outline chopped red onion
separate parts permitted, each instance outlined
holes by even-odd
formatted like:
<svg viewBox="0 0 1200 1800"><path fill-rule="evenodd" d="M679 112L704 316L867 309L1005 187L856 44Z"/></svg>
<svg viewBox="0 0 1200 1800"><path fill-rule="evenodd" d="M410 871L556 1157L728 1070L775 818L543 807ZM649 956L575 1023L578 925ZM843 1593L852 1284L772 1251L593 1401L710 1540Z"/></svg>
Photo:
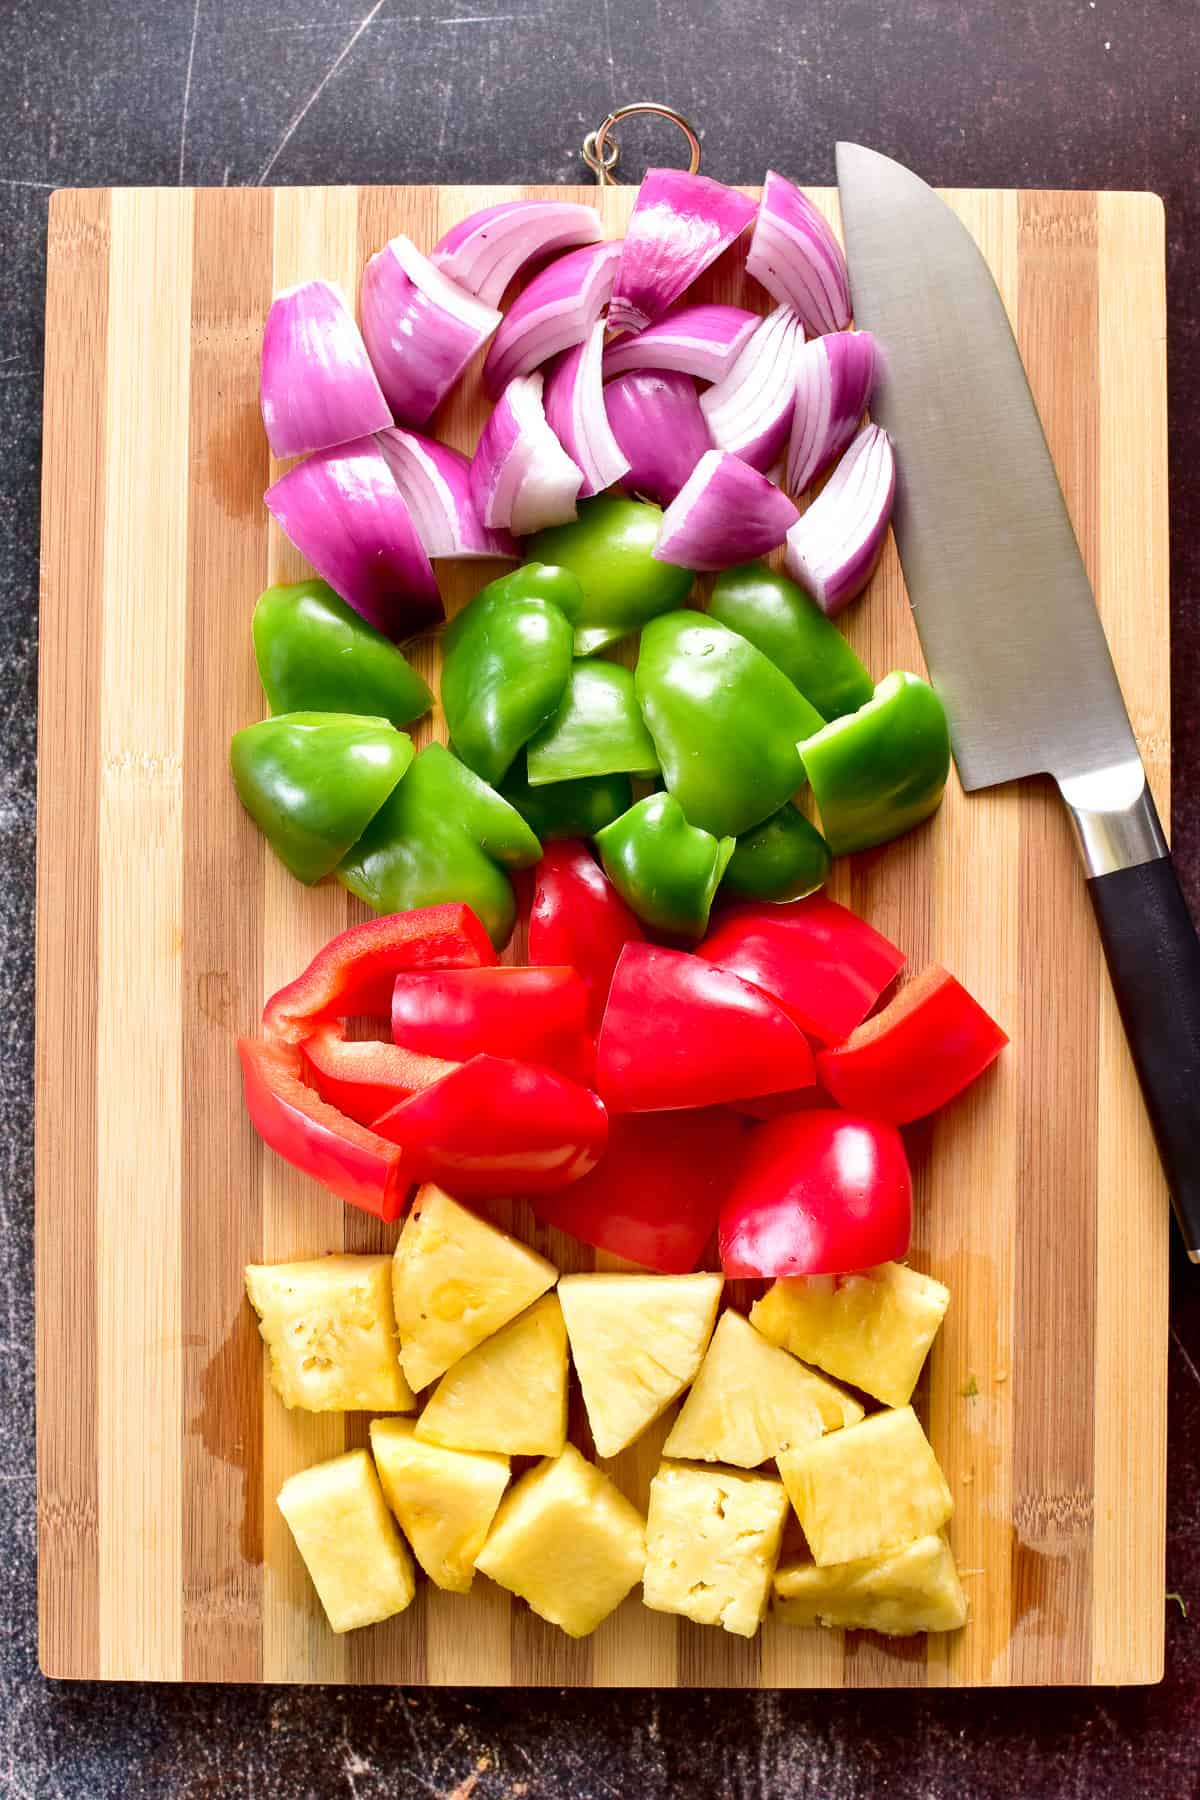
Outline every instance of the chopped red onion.
<svg viewBox="0 0 1200 1800"><path fill-rule="evenodd" d="M828 222L799 189L776 172L768 170L745 268L777 301L790 305L800 314L810 335L842 330L851 319L848 275L842 250Z"/></svg>
<svg viewBox="0 0 1200 1800"><path fill-rule="evenodd" d="M738 457L719 450L710 450L703 456L666 512L653 553L654 558L696 571L717 571L766 554L782 542L799 516L792 502L761 473Z"/></svg>
<svg viewBox="0 0 1200 1800"><path fill-rule="evenodd" d="M383 390L398 423L422 425L438 407L474 355L484 345L500 323L500 313L476 299L424 256L407 237L397 236L371 258L364 269L360 292L360 312L364 340Z"/></svg>
<svg viewBox="0 0 1200 1800"><path fill-rule="evenodd" d="M486 357L482 376L490 394L497 396L514 378L527 374L553 356L582 342L608 302L621 254L621 241L590 244L556 259L535 275L507 312Z"/></svg>
<svg viewBox="0 0 1200 1800"><path fill-rule="evenodd" d="M676 497L711 444L693 378L679 371L650 369L625 372L604 387L604 400L611 429L630 466L624 486L666 508Z"/></svg>
<svg viewBox="0 0 1200 1800"><path fill-rule="evenodd" d="M525 535L574 519L582 475L547 423L543 406L543 376L537 372L513 380L500 398L484 428L470 468L470 490L477 514L486 526Z"/></svg>
<svg viewBox="0 0 1200 1800"><path fill-rule="evenodd" d="M700 398L713 442L764 472L777 461L786 443L793 415L797 370L804 345L802 320L794 310L784 304L761 321L724 377Z"/></svg>
<svg viewBox="0 0 1200 1800"><path fill-rule="evenodd" d="M563 353L546 379L544 394L545 417L564 449L583 474L579 497L593 496L622 478L631 466L609 425L601 373L605 328L603 320L596 320L585 342Z"/></svg>
<svg viewBox="0 0 1200 1800"><path fill-rule="evenodd" d="M488 529L481 521L471 498L469 478L470 462L462 453L437 441L395 427L378 433L378 442L415 525L429 558L519 558L518 545L508 532Z"/></svg>
<svg viewBox="0 0 1200 1800"><path fill-rule="evenodd" d="M868 404L877 373L877 343L870 332L841 332L812 339L804 348L798 360L796 392L788 456L788 488L794 494L801 494L834 464L852 440Z"/></svg>
<svg viewBox="0 0 1200 1800"><path fill-rule="evenodd" d="M895 484L894 456L889 438L879 425L867 425L856 437L825 486L787 536L785 563L787 571L816 601L828 616L839 612L866 587L882 553L893 503Z"/></svg>
<svg viewBox="0 0 1200 1800"><path fill-rule="evenodd" d="M652 369L674 370L714 383L725 374L760 321L760 315L739 307L715 303L701 303L679 308L637 334L625 336L610 344L605 353L603 373L606 380L631 370Z"/></svg>
<svg viewBox="0 0 1200 1800"><path fill-rule="evenodd" d="M650 169L644 176L628 227L609 312L611 329L640 331L660 317L716 258L741 235L756 213L754 203L737 190L706 177L674 169Z"/></svg>
<svg viewBox="0 0 1200 1800"><path fill-rule="evenodd" d="M391 425L391 415L361 335L341 289L325 280L312 280L283 291L273 301L264 327L260 388L261 412L272 454L281 458L332 447Z"/></svg>
<svg viewBox="0 0 1200 1800"><path fill-rule="evenodd" d="M363 617L395 640L412 635L445 616L432 568L412 519L375 438L364 437L350 443L316 453L287 471L265 494L265 503L287 536L325 580Z"/></svg>
<svg viewBox="0 0 1200 1800"><path fill-rule="evenodd" d="M453 281L488 305L497 307L508 285L531 261L575 246L601 241L604 227L594 206L549 199L527 199L507 202L476 211L441 237L430 258Z"/></svg>

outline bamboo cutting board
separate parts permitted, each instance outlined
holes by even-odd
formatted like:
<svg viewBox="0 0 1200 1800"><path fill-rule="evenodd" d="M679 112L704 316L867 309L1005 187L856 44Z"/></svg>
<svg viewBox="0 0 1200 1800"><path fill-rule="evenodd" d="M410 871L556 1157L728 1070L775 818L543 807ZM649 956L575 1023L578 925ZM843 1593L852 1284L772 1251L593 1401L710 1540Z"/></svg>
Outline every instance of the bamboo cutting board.
<svg viewBox="0 0 1200 1800"><path fill-rule="evenodd" d="M949 1283L954 1299L918 1399L958 1503L952 1538L974 1613L964 1633L905 1642L768 1626L750 1643L647 1611L633 1598L588 1641L570 1642L481 1578L468 1601L423 1587L406 1616L343 1638L329 1633L273 1498L291 1470L366 1441L367 1418L287 1414L270 1391L240 1272L245 1261L390 1247L396 1231L354 1214L261 1149L242 1112L233 1034L254 1029L262 1001L357 911L336 886L307 892L287 876L239 809L225 770L230 732L262 713L248 630L254 596L303 568L260 504L272 472L256 406L260 329L274 289L320 274L354 289L364 259L400 229L426 248L457 218L518 190L63 191L50 208L41 610L37 1080L37 1281L41 1663L51 1676L207 1680L590 1685L875 1686L1150 1682L1163 1670L1167 1202L1060 804L1038 783L964 799L955 781L933 826L837 869L833 889L922 962L943 959L1011 1032L1012 1050L962 1101L911 1137L917 1192L913 1262ZM1162 815L1170 816L1163 232L1161 204L1148 194L962 192L948 196L986 252L1015 323ZM849 613L846 628L873 671L924 667L891 550L867 600ZM565 1268L592 1267L593 1256L520 1212L515 1224ZM612 1471L643 1502L662 1432L617 1458ZM440 434L468 447L484 410L464 387L439 423ZM585 191L618 235L633 190ZM739 275L720 266L704 285L710 297L738 298ZM443 568L452 602L472 592L481 572Z"/></svg>

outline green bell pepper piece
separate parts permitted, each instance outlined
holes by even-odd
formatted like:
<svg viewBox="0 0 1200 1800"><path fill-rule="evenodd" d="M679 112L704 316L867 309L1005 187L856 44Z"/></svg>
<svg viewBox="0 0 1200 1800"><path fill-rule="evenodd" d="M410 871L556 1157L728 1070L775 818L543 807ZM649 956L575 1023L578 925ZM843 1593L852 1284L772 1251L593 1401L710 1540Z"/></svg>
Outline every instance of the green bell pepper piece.
<svg viewBox="0 0 1200 1800"><path fill-rule="evenodd" d="M314 578L268 589L261 595L255 607L252 630L259 675L272 712L318 711L383 717L399 728L426 713L433 703L429 687L393 643L344 602L325 581Z"/></svg>
<svg viewBox="0 0 1200 1800"><path fill-rule="evenodd" d="M389 913L450 901L471 905L498 949L509 940L515 917L515 898L506 870L529 867L541 857L541 844L517 812L439 743L425 748L338 869L338 880L379 912Z"/></svg>
<svg viewBox="0 0 1200 1800"><path fill-rule="evenodd" d="M694 573L652 558L662 522L662 510L652 504L604 494L580 503L576 521L541 532L529 540L529 555L573 571L584 587L583 607L576 621L575 654L585 657L628 634L655 615L679 606L693 587Z"/></svg>
<svg viewBox="0 0 1200 1800"><path fill-rule="evenodd" d="M530 739L527 749L528 780L533 787L569 779L625 773L651 778L659 773L658 758L638 706L632 671L620 665L605 661L577 661L555 715Z"/></svg>
<svg viewBox="0 0 1200 1800"><path fill-rule="evenodd" d="M725 570L715 582L709 607L709 615L747 639L766 655L812 704L826 721L852 712L871 699L873 688L871 677L837 626L823 613L815 601L785 575L758 561Z"/></svg>
<svg viewBox="0 0 1200 1800"><path fill-rule="evenodd" d="M636 695L657 750L667 788L678 799L689 822L719 836L743 834L777 811L804 783L804 769L797 744L821 729L821 716L772 662L744 638L700 613L679 610L652 620L643 631L635 678Z"/></svg>
<svg viewBox="0 0 1200 1800"><path fill-rule="evenodd" d="M875 687L873 698L853 714L834 721L801 744L801 753L820 812L823 833L835 857L887 842L927 819L940 803L949 771L950 745L946 716L939 697L925 681L910 673L892 672Z"/></svg>
<svg viewBox="0 0 1200 1800"><path fill-rule="evenodd" d="M706 931L712 900L736 847L733 837L717 838L705 830L689 824L677 799L660 791L641 800L617 820L595 835L605 871L621 896L642 921L667 933L699 939Z"/></svg>
<svg viewBox="0 0 1200 1800"><path fill-rule="evenodd" d="M498 791L517 811L542 841L591 837L632 806L632 786L629 776L621 773L554 782L534 787L529 784L523 760L518 758Z"/></svg>
<svg viewBox="0 0 1200 1800"><path fill-rule="evenodd" d="M778 902L800 899L820 888L827 879L832 859L824 837L791 802L738 840L724 877L723 888L744 898Z"/></svg>
<svg viewBox="0 0 1200 1800"><path fill-rule="evenodd" d="M534 565L517 569L487 586L456 616L444 633L441 698L449 732L458 756L482 779L495 784L502 778L527 740L552 716L561 699L572 668L573 628L563 604L578 611L583 593L566 571Z"/></svg>
<svg viewBox="0 0 1200 1800"><path fill-rule="evenodd" d="M231 742L231 770L239 798L288 869L308 886L330 874L392 793L414 758L412 740L382 718L345 714L300 712L275 716L236 732Z"/></svg>

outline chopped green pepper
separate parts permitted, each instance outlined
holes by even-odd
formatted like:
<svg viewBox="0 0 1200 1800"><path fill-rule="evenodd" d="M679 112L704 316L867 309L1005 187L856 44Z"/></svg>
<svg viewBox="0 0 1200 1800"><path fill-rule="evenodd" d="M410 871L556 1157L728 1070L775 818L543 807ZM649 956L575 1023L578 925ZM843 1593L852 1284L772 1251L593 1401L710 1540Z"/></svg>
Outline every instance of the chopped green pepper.
<svg viewBox="0 0 1200 1800"><path fill-rule="evenodd" d="M821 729L820 715L768 658L741 636L701 614L679 610L654 619L644 628L635 679L637 697L658 754L667 788L678 799L688 820L718 836L743 834L780 808L804 783L804 770L797 745Z"/></svg>
<svg viewBox="0 0 1200 1800"><path fill-rule="evenodd" d="M743 897L765 901L785 902L801 898L820 888L827 878L831 864L829 848L819 831L790 802L750 832L738 838L724 878L724 888Z"/></svg>
<svg viewBox="0 0 1200 1800"><path fill-rule="evenodd" d="M584 593L583 607L576 620L575 646L577 655L587 656L633 631L654 615L679 606L693 587L694 573L652 558L662 522L662 510L654 505L617 496L603 495L580 503L576 521L538 533L528 544L529 555L572 571L580 580Z"/></svg>
<svg viewBox="0 0 1200 1800"><path fill-rule="evenodd" d="M603 865L618 892L639 918L653 927L676 935L698 938L705 933L712 901L736 845L732 836L718 839L707 831L689 824L679 803L670 794L659 792L642 799L620 818L595 835Z"/></svg>
<svg viewBox="0 0 1200 1800"><path fill-rule="evenodd" d="M724 571L715 582L709 607L710 615L751 642L778 667L827 721L853 711L871 699L873 681L838 627L821 610L815 601L790 579L761 562L751 562Z"/></svg>
<svg viewBox="0 0 1200 1800"><path fill-rule="evenodd" d="M566 571L535 564L521 567L484 588L453 620L444 633L441 699L452 741L459 756L484 781L500 781L525 742L551 717L560 702L572 668L573 627L565 607L577 610L583 601L579 584Z"/></svg>
<svg viewBox="0 0 1200 1800"><path fill-rule="evenodd" d="M383 717L400 728L428 711L433 699L427 684L393 643L344 602L325 581L314 578L268 589L260 596L254 611L252 631L260 679L273 713L316 711Z"/></svg>
<svg viewBox="0 0 1200 1800"><path fill-rule="evenodd" d="M399 783L414 758L411 739L382 718L348 714L300 712L276 716L236 732L231 742L231 771L240 800L286 866L301 882L311 885L331 873Z"/></svg>
<svg viewBox="0 0 1200 1800"><path fill-rule="evenodd" d="M524 759L518 758L498 790L542 841L591 837L632 806L632 788L629 776L621 773L554 782L533 787L528 782Z"/></svg>
<svg viewBox="0 0 1200 1800"><path fill-rule="evenodd" d="M337 875L345 886L380 912L402 911L448 901L464 902L474 910L498 949L508 941L515 917L515 899L506 870L528 867L540 859L541 844L517 812L440 744L428 744L340 866Z"/></svg>
<svg viewBox="0 0 1200 1800"><path fill-rule="evenodd" d="M892 672L876 686L873 698L853 714L834 721L801 744L801 754L819 808L824 835L834 856L847 854L892 840L929 817L940 803L949 771L950 747L946 716L939 697L925 681L906 672Z"/></svg>
<svg viewBox="0 0 1200 1800"><path fill-rule="evenodd" d="M531 786L588 776L628 773L646 777L657 776L659 768L657 756L637 703L633 673L617 663L594 661L576 661L556 713L527 744L527 769Z"/></svg>

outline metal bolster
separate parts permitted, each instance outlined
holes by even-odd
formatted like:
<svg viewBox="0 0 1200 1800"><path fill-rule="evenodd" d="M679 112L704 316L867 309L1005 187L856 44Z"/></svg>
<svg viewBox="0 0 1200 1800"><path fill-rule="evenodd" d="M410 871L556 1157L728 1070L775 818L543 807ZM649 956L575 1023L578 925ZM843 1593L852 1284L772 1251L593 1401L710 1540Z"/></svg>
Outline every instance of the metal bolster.
<svg viewBox="0 0 1200 1800"><path fill-rule="evenodd" d="M1160 859L1170 853L1140 759L1136 757L1088 774L1059 779L1058 786L1071 815L1082 860L1089 877L1104 875Z"/></svg>

